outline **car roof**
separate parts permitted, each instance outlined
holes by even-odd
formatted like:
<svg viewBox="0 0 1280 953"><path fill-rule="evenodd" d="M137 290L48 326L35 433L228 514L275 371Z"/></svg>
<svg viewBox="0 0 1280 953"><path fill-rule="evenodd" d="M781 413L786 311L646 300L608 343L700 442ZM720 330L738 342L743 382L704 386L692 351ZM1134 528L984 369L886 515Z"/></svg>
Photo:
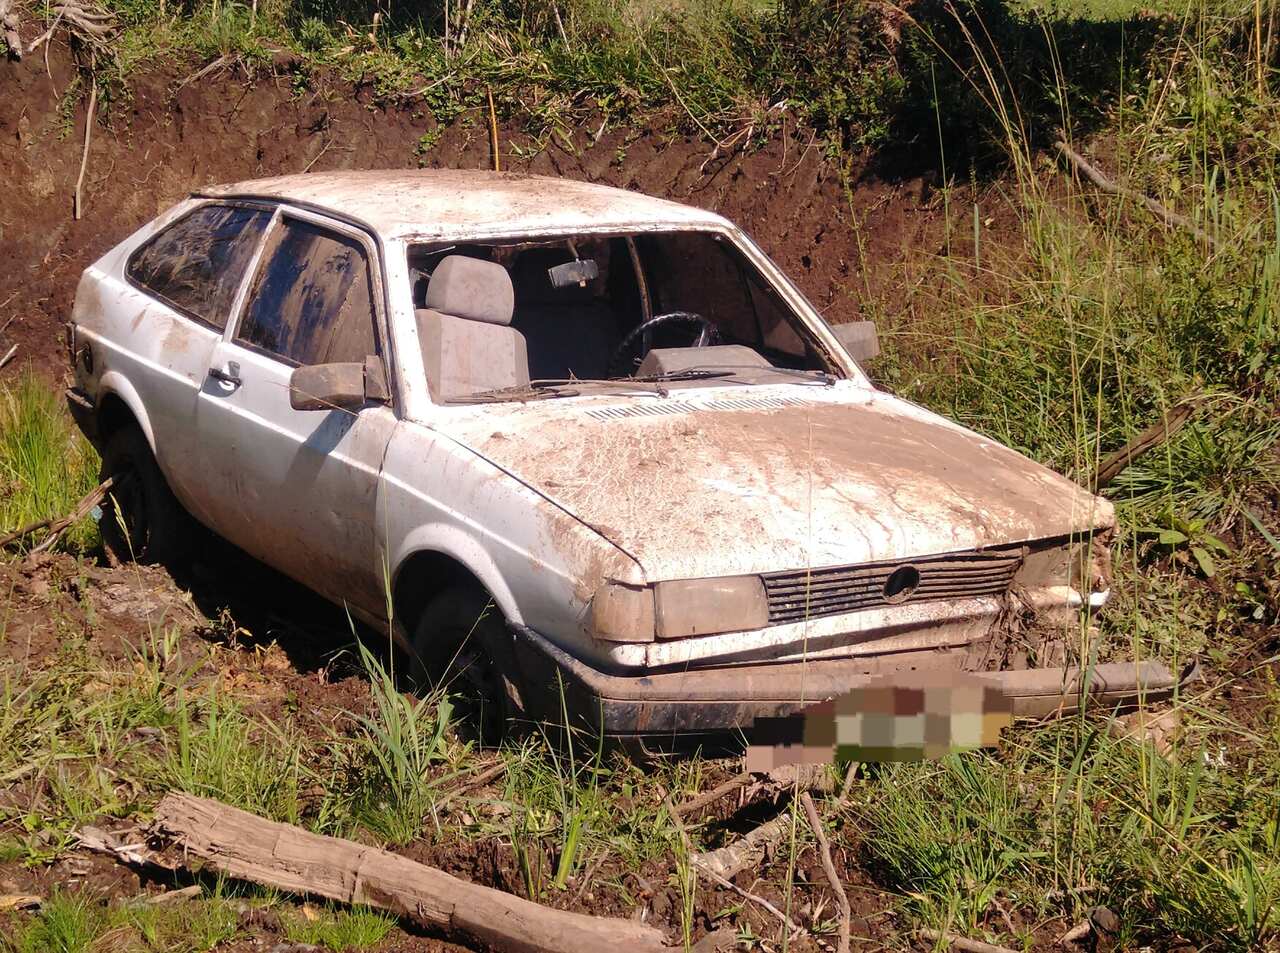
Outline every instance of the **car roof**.
<svg viewBox="0 0 1280 953"><path fill-rule="evenodd" d="M635 192L570 179L477 170L384 170L380 171L341 171L301 174L246 181L202 189L196 196L267 198L306 205L363 222L385 238L462 239L569 232L671 228L725 228L729 223L714 213Z"/></svg>

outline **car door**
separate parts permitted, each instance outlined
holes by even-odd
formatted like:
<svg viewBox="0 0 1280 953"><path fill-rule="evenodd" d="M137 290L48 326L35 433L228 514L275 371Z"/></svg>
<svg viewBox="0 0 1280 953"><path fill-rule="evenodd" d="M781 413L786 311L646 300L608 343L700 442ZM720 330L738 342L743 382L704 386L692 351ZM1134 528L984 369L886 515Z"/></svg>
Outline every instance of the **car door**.
<svg viewBox="0 0 1280 953"><path fill-rule="evenodd" d="M100 323L111 343L105 364L120 373L138 395L150 424L157 460L178 497L202 519L204 490L192 426L197 400L214 350L221 339L250 265L274 213L272 207L249 203L210 202L186 211L133 249L124 262L119 279L111 278L95 299L106 312Z"/></svg>
<svg viewBox="0 0 1280 953"><path fill-rule="evenodd" d="M307 212L281 209L271 224L237 317L215 349L197 405L197 430L209 482L218 488L213 526L241 548L330 598L377 617L386 608L379 532L375 518L381 463L397 418L389 405L370 402L360 409L294 410L290 403L290 377L296 366L382 359L386 337L381 314L382 294L375 247L364 232Z"/></svg>

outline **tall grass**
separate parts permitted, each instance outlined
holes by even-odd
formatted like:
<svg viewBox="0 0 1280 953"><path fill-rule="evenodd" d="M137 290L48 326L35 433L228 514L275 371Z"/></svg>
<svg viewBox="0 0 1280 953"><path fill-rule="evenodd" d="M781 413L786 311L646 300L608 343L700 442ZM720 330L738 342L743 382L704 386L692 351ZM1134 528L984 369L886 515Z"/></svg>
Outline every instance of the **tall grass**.
<svg viewBox="0 0 1280 953"><path fill-rule="evenodd" d="M97 483L98 455L75 427L55 387L28 370L14 382L0 385L0 535L43 519L65 516ZM88 517L63 535L62 546L83 550L97 544L97 527Z"/></svg>

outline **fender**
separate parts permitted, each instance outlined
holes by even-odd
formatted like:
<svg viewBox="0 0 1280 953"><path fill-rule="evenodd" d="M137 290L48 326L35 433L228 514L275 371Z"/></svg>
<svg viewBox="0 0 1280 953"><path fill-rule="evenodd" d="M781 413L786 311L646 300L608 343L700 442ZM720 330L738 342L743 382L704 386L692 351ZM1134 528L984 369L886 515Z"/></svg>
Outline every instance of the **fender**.
<svg viewBox="0 0 1280 953"><path fill-rule="evenodd" d="M486 550L474 539L458 528L441 523L430 523L416 527L400 540L391 562L395 569L392 575L392 587L393 591L401 569L412 556L424 552L438 553L452 558L470 571L484 587L509 623L523 626L524 620L514 597L498 568Z"/></svg>
<svg viewBox="0 0 1280 953"><path fill-rule="evenodd" d="M97 402L100 409L107 396L113 395L122 400L135 418L145 437L153 454L157 456L154 436L151 422L142 401L133 385L121 372L114 370L107 370L102 375L99 382Z"/></svg>

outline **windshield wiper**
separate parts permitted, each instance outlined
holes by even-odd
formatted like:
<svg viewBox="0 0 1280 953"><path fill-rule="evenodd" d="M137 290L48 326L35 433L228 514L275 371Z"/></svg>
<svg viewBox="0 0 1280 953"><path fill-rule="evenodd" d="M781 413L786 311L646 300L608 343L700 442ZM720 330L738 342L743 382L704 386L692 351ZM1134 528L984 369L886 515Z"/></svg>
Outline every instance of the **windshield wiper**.
<svg viewBox="0 0 1280 953"><path fill-rule="evenodd" d="M825 370L791 368L772 365L721 365L720 364L688 369L679 373L686 374L697 373L720 377L734 377L741 380L748 376L748 372L770 372L786 376L791 376L828 386L834 385L837 378ZM754 381L744 380L745 383L759 383Z"/></svg>
<svg viewBox="0 0 1280 953"><path fill-rule="evenodd" d="M565 378L561 379L539 379L511 387L482 391L450 399L450 403L468 403L513 400L520 401L579 396L583 386L596 387L624 387L643 394L665 396L665 391L660 386L646 387L635 387L636 381L630 378L604 379ZM640 379L641 384L649 382Z"/></svg>

